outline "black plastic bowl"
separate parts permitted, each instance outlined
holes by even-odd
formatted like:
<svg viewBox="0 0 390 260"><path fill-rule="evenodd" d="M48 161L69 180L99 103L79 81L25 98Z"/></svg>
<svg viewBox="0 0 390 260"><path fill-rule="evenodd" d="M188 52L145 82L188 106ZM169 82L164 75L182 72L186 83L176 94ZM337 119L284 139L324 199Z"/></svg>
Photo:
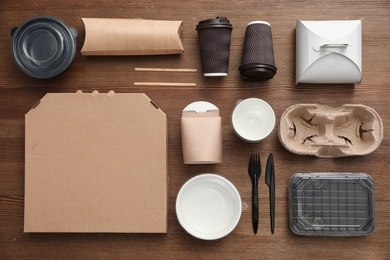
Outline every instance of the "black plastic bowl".
<svg viewBox="0 0 390 260"><path fill-rule="evenodd" d="M21 71L34 78L43 79L55 77L65 71L72 63L76 53L76 42L77 32L75 29L68 26L62 21L56 18L48 16L40 16L29 19L18 27L13 29L11 33L12 34L11 53L15 63Z"/></svg>

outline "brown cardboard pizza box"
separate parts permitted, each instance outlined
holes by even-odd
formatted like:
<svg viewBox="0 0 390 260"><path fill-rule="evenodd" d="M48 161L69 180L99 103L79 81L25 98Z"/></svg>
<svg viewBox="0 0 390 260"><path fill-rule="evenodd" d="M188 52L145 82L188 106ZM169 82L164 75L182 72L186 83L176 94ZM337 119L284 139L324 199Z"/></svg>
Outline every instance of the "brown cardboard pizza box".
<svg viewBox="0 0 390 260"><path fill-rule="evenodd" d="M25 115L25 203L24 232L103 232L144 233L167 233L168 182L167 159L167 118L163 111L144 94L123 93L119 94L112 91L108 93L79 93L65 93L47 94Z"/></svg>

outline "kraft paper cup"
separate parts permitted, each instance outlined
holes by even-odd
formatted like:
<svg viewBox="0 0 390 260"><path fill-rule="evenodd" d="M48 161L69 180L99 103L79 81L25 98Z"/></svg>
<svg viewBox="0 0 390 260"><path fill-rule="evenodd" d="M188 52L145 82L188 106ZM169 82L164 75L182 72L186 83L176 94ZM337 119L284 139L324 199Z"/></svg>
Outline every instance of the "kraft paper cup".
<svg viewBox="0 0 390 260"><path fill-rule="evenodd" d="M276 122L275 114L272 108L268 103L263 100L256 98L251 98L243 100L239 100L232 114L232 121L233 129L237 136L241 139L247 142L255 143L260 141L267 137L271 133L275 126L275 120Z"/></svg>

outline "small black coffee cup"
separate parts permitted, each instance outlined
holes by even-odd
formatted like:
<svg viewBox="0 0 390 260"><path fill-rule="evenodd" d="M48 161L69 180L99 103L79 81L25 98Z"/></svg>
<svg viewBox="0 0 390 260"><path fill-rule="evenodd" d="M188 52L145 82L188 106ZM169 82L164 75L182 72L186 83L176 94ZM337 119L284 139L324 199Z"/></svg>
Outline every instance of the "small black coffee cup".
<svg viewBox="0 0 390 260"><path fill-rule="evenodd" d="M227 76L228 72L229 62L230 49L231 37L232 26L229 21L226 17L217 17L214 19L210 19L199 22L196 28L198 35L201 59L202 63L203 73L205 77Z"/></svg>
<svg viewBox="0 0 390 260"><path fill-rule="evenodd" d="M240 73L244 80L251 81L262 81L272 79L276 73L277 68L275 66L274 54L273 47L271 27L268 22L260 21L253 21L247 25L246 30L241 66L239 68Z"/></svg>
<svg viewBox="0 0 390 260"><path fill-rule="evenodd" d="M76 40L77 32L74 28L68 27L62 20L49 16L38 16L30 19L11 31L12 36L11 49L11 54L15 63L21 71L34 78L42 79L51 78L60 74L66 70L72 63L76 53Z"/></svg>

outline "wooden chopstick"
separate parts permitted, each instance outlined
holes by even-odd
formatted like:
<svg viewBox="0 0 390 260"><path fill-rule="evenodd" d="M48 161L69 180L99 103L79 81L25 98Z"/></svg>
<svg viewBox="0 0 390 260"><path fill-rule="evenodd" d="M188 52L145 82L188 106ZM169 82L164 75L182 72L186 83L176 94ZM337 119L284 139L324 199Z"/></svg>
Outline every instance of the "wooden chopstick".
<svg viewBox="0 0 390 260"><path fill-rule="evenodd" d="M150 72L197 72L197 69L191 69L193 68L188 69L184 68L135 68L135 71Z"/></svg>
<svg viewBox="0 0 390 260"><path fill-rule="evenodd" d="M134 85L137 86L168 86L185 87L195 87L196 85L196 83L191 83L173 82L134 82Z"/></svg>

